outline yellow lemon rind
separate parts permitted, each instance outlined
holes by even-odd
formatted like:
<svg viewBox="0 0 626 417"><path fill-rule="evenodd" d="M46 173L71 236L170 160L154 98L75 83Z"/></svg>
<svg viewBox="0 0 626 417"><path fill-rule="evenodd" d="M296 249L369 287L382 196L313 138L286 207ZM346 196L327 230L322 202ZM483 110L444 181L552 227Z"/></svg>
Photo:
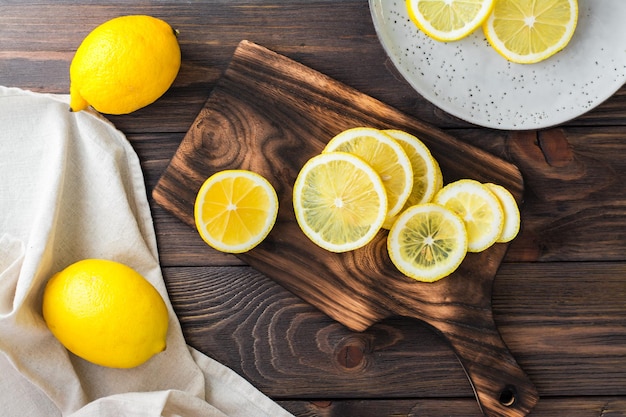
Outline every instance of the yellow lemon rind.
<svg viewBox="0 0 626 417"><path fill-rule="evenodd" d="M388 236L387 245L390 258L398 270L409 277L422 282L434 282L450 275L459 267L466 255L467 251L468 238L464 223L461 218L451 211L440 205L432 203L427 203L413 206L403 212L391 228ZM426 216L434 216L453 230L448 235L438 236L436 233L428 238L428 242L420 242L415 237L423 231L429 231L428 226L433 224L432 217ZM419 260L428 257L434 256L443 262L435 262L435 266L423 266ZM408 242L417 242L418 247L411 250L403 251L402 246ZM418 225L417 230L411 223L416 221ZM446 246L450 251L442 250L442 246ZM440 254L445 251L445 255Z"/></svg>
<svg viewBox="0 0 626 417"><path fill-rule="evenodd" d="M367 163L355 155L343 152L327 152L315 156L307 161L300 171L296 179L293 190L293 203L296 220L300 228L307 237L317 245L331 252L340 253L354 250L363 247L374 239L386 217L387 207L387 197L385 188L377 172ZM312 187L317 190L324 189L333 195L328 198L335 198L338 191L324 186L318 187L310 182L309 175L316 175L323 166L336 163L346 165L361 173L360 181L368 181L368 184L359 184L368 188L376 204L368 215L368 222L362 226L363 231L356 236L338 242L332 241L324 235L330 230L334 230L338 223L342 222L334 217L330 217L322 224L318 226L324 230L317 229L310 218L316 217L316 211L326 210L327 214L331 203L318 200L314 201L305 201L307 193L307 188ZM350 180L357 175L335 178L342 183L346 183L346 187L350 189ZM316 208L310 211L307 207L309 202Z"/></svg>
<svg viewBox="0 0 626 417"><path fill-rule="evenodd" d="M163 299L154 286L135 270L121 263L103 259L83 259L72 264L52 276L46 285L43 296L42 311L45 322L52 333L66 349L85 360L101 366L116 368L132 368L143 364L156 354L165 350L169 319L169 314Z"/></svg>
<svg viewBox="0 0 626 417"><path fill-rule="evenodd" d="M498 198L504 211L504 223L502 232L500 236L497 240L498 243L504 243L509 242L515 238L519 233L521 222L520 210L514 197L506 188L500 185L492 183L484 183Z"/></svg>
<svg viewBox="0 0 626 417"><path fill-rule="evenodd" d="M466 37L477 29L487 19L494 7L495 0L482 0L480 9L473 18L465 22L465 25L457 29L449 29L445 30L436 28L431 21L419 11L419 2L422 0L406 0L406 6L410 20L423 32L430 37L438 41L445 42L456 41ZM441 0L441 4L446 2Z"/></svg>
<svg viewBox="0 0 626 417"><path fill-rule="evenodd" d="M394 129L382 130L397 141L403 148L409 157L413 170L413 186L408 199L401 211L413 205L426 203L431 201L436 193L443 187L443 178L441 170L438 163L431 153L428 147L419 139L415 136L405 131ZM382 228L389 229L397 215L392 218L388 218ZM420 168L425 168L425 175L421 175Z"/></svg>
<svg viewBox="0 0 626 417"><path fill-rule="evenodd" d="M204 241L213 248L221 252L237 254L246 252L252 249L262 242L269 234L273 228L277 218L279 205L277 194L274 188L268 180L261 175L252 171L240 169L218 171L205 180L197 194L194 206L194 220L197 230ZM239 179L248 181L248 185L255 187L259 187L263 192L266 199L267 207L263 208L265 212L264 223L259 227L257 232L251 235L248 239L238 243L230 244L223 241L220 237L212 235L207 229L206 224L212 219L205 219L203 213L203 206L212 187L219 186L220 182L227 179Z"/></svg>
<svg viewBox="0 0 626 417"><path fill-rule="evenodd" d="M450 209L463 219L468 229L468 252L481 252L493 245L501 235L504 224L504 213L501 204L495 194L488 189L484 184L472 179L461 179L448 184L441 189L434 198L434 202ZM473 215L490 216L487 224L476 225L477 221ZM466 202L459 201L466 198L471 198L471 207L467 207Z"/></svg>
<svg viewBox="0 0 626 417"><path fill-rule="evenodd" d="M442 188L443 182L443 178L441 170L438 163L431 153L429 149L423 142L413 135L405 131L394 129L390 129L382 131L396 140L403 148L407 154L414 153L426 169L426 186L422 193L418 196L418 191L415 186L418 179L415 170L413 175L414 183L410 196L406 204L413 205L430 202L436 193ZM411 165L415 165L412 160Z"/></svg>
<svg viewBox="0 0 626 417"><path fill-rule="evenodd" d="M571 13L570 18L565 25L566 30L558 41L553 43L550 47L540 52L528 54L519 54L507 47L505 43L498 34L493 24L497 18L497 3L495 9L482 24L482 29L487 40L494 50L504 58L514 63L523 64L534 64L546 60L564 49L570 42L576 30L578 19L578 7L577 0L568 0L571 7Z"/></svg>
<svg viewBox="0 0 626 417"><path fill-rule="evenodd" d="M367 127L356 127L342 131L329 141L323 151L325 153L338 151L351 153L368 163L379 175L386 189L388 203L387 216L391 218L401 211L410 195L413 184L413 170L408 156L400 144L390 136L378 129ZM391 162L383 162L379 160L373 160L370 155L366 155L358 150L349 150L357 146L359 138L373 138L378 147L390 150L396 160ZM392 178L386 173L393 166L399 167L401 175Z"/></svg>
<svg viewBox="0 0 626 417"><path fill-rule="evenodd" d="M85 37L77 49L70 65L70 110L79 111L90 106L99 112L107 114L128 114L153 103L167 91L175 80L181 65L181 54L176 31L163 20L148 15L126 15L111 19L98 26Z"/></svg>

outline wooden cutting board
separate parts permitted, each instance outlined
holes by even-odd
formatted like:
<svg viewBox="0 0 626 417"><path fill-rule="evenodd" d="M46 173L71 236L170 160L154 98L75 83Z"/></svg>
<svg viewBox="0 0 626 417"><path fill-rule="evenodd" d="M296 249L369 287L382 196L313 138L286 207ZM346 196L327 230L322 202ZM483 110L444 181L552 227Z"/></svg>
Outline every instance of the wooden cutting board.
<svg viewBox="0 0 626 417"><path fill-rule="evenodd" d="M450 343L466 372L484 413L490 416L525 416L538 401L537 391L504 344L493 320L491 305L492 283L507 248L507 244L497 244L480 254L469 254L454 274L435 283L419 283L398 272L389 259L386 249L386 231L381 231L373 241L362 249L342 254L328 252L313 244L301 231L295 220L292 202L292 188L299 170L307 160L321 151L330 138L345 129L358 126L402 129L419 137L431 150L441 167L446 183L463 177L504 185L521 202L524 183L519 170L509 163L465 143L309 68L251 42L243 40L236 50L230 64L186 135L170 164L158 182L153 193L155 201L194 228L193 207L196 194L204 180L215 172L226 169L247 169L260 173L272 183L278 193L280 207L276 225L264 242L249 252L238 256L250 265L354 331L361 331L389 316L399 315L417 318L430 324Z"/></svg>

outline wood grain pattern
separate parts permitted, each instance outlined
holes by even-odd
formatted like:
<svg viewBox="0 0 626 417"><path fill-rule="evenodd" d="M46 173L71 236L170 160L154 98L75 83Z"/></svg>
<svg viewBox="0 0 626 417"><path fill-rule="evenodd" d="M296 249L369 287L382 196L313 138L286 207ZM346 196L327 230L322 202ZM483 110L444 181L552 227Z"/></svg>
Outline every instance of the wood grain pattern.
<svg viewBox="0 0 626 417"><path fill-rule="evenodd" d="M414 319L399 317L386 319L361 332L353 332L328 317L251 267L186 267L165 269L166 282L189 344L232 367L270 395L277 398L378 398L468 398L472 393L463 371L450 346L428 326ZM492 301L494 318L506 344L538 388L542 399L557 397L570 399L605 395L626 396L626 287L623 283L626 267L625 263L506 263L499 269L494 285Z"/></svg>
<svg viewBox="0 0 626 417"><path fill-rule="evenodd" d="M623 127L609 126L597 129L560 127L540 132L502 132L478 129L456 129L447 131L457 138L513 163L519 167L525 180L524 201L522 207L522 232L510 245L503 262L598 261L621 261L626 253L626 191L621 179L626 173L622 156L626 151ZM159 231L161 261L163 265L242 265L238 258L209 250L193 229L181 226L179 220L165 212L160 206L154 205L153 211ZM152 189L166 168L184 134L145 135L130 134L129 138L142 159L148 187ZM567 146L558 147L569 154L569 164L564 164L565 158L553 155L557 148L545 144L549 136L559 136L561 142L567 142ZM550 165L547 161L560 161L560 166ZM577 183L572 189L568 185L569 181ZM587 244L590 239L594 245Z"/></svg>
<svg viewBox="0 0 626 417"><path fill-rule="evenodd" d="M171 163L155 187L153 195L157 202L193 227L193 202L200 185L210 174L225 169L240 168L253 170L265 176L277 190L281 207L276 225L266 240L255 249L239 257L351 329L361 331L392 314L418 318L437 329L452 346L464 367L482 407L491 416L527 414L537 401L536 390L501 340L491 313L491 288L494 277L507 246L500 243L479 254L468 254L460 268L448 278L432 284L417 283L398 272L391 263L386 252L386 233L382 232L364 248L344 254L332 254L310 242L298 228L291 205L292 185L299 170L308 159L322 150L325 142L341 131L353 126L393 127L414 133L427 144L440 164L447 181L466 177L499 183L512 191L519 201L523 190L521 175L513 165L455 139L302 65L250 42L243 41L237 49L228 68L181 144Z"/></svg>
<svg viewBox="0 0 626 417"><path fill-rule="evenodd" d="M426 399L404 400L370 401L366 400L338 401L280 401L279 403L300 417L361 417L365 415L370 415L380 417L396 417L449 416L480 417L481 413L472 401L460 399ZM626 401L613 398L609 396L605 397L600 396L592 399L554 399L542 400L531 415L535 417L555 416L582 417L622 417L626 408Z"/></svg>
<svg viewBox="0 0 626 417"><path fill-rule="evenodd" d="M240 39L250 39L334 78L411 116L442 128L457 138L516 164L525 180L522 232L510 245L493 284L492 309L498 329L511 352L536 385L541 397L530 417L626 417L626 191L622 178L626 175L624 129L626 122L626 86L594 110L547 132L504 132L478 128L441 111L410 88L389 62L377 38L365 0L210 0L183 2L143 0L139 2L55 0L28 2L0 0L0 84L49 93L69 92L68 68L75 48L92 27L119 14L144 13L164 18L179 29L184 64L173 87L159 101L133 114L109 117L127 136L138 153L150 193L230 61ZM359 333L350 331L248 266L241 259L210 250L192 229L151 201L160 257L171 298L189 343L240 373L297 416L377 417L406 416L481 416L462 368L447 343L426 325L411 318L388 318Z"/></svg>
<svg viewBox="0 0 626 417"><path fill-rule="evenodd" d="M343 82L408 114L442 128L472 128L470 124L441 111L418 94L403 80L386 56L373 27L367 2L363 0L321 1L268 0L228 1L219 0L193 1L182 5L175 1L112 2L63 0L28 2L0 1L0 85L17 86L43 92L69 93L68 68L75 49L87 33L97 25L119 14L150 13L155 16L165 18L181 31L180 40L184 54L181 72L172 89L154 104L131 115L109 117L124 133L141 132L185 132L191 124L241 39L249 39L292 57L308 66ZM625 126L626 88L622 89L593 111L565 124L571 126ZM67 21L73 22L70 31Z"/></svg>

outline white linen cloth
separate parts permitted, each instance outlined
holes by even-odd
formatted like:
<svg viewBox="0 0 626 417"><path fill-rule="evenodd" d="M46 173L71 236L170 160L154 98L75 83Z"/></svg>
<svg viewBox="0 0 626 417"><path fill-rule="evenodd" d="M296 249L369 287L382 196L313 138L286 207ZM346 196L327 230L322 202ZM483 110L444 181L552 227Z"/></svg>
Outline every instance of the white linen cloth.
<svg viewBox="0 0 626 417"><path fill-rule="evenodd" d="M160 269L155 235L139 160L124 135L103 117L94 112L69 113L68 96L39 94L13 88L0 87L0 413L3 417L108 416L205 416L278 417L291 415L230 369L186 345L179 323L170 304ZM125 263L138 271L154 285L167 302L170 319L166 350L139 367L131 369L114 369L94 365L69 353L48 330L41 314L42 291L49 277L69 264L84 258L105 258Z"/></svg>

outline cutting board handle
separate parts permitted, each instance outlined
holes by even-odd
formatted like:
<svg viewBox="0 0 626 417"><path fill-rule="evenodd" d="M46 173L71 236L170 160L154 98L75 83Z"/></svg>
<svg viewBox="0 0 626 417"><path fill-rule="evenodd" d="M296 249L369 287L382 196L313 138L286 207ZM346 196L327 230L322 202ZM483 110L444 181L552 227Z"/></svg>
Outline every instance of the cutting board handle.
<svg viewBox="0 0 626 417"><path fill-rule="evenodd" d="M481 320L476 321L476 312L472 313L473 318L471 328L466 323L434 320L418 315L420 319L424 320L437 329L450 344L454 350L468 377L482 411L488 417L522 417L527 415L537 403L539 399L538 393L534 385L515 360L503 341L497 329L490 310L480 312ZM477 321L482 324L477 327Z"/></svg>
<svg viewBox="0 0 626 417"><path fill-rule="evenodd" d="M527 414L537 400L536 391L501 340L491 315L491 294L494 278L508 245L500 243L478 254L468 254L454 274L434 283L420 283L400 273L389 260L385 233L381 231L367 246L340 255L326 251L309 240L298 227L292 207L292 188L298 173L307 160L320 152L331 137L343 130L357 126L401 129L411 133L423 140L439 163L446 181L463 178L500 184L513 193L520 203L523 191L523 179L517 167L472 145L459 141L441 130L411 118L379 101L288 58L248 41L241 41L229 65L186 135L167 169L155 187L153 194L155 201L194 228L193 202L203 180L215 172L226 169L249 169L261 174L273 184L279 196L281 207L276 225L262 244L238 257L354 331L361 331L391 315L416 317L432 325L451 343L468 375L483 410L489 416L522 416Z"/></svg>

